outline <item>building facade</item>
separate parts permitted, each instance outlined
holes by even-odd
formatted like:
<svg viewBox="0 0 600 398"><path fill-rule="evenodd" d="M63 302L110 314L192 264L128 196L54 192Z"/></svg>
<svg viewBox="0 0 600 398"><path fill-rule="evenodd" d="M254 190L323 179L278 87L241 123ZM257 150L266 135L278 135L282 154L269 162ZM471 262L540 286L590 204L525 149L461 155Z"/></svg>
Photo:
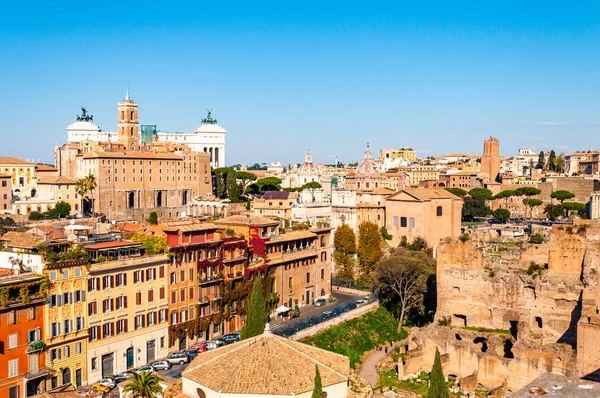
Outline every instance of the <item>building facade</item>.
<svg viewBox="0 0 600 398"><path fill-rule="evenodd" d="M10 175L4 174L0 174L0 214L10 214L12 211L12 179Z"/></svg>
<svg viewBox="0 0 600 398"><path fill-rule="evenodd" d="M43 315L43 309L46 299L45 291L46 279L39 275L29 273L18 275L5 275L0 278L0 289L6 293L0 308L0 369L0 396L10 398L30 397L39 393L46 391L45 378L49 373L45 363L46 352L42 338L44 330Z"/></svg>
<svg viewBox="0 0 600 398"><path fill-rule="evenodd" d="M90 264L87 286L87 312L89 341L87 349L87 365L90 382L114 375L129 369L141 366L167 356L168 352L168 331L167 269L171 260L165 255L156 255Z"/></svg>

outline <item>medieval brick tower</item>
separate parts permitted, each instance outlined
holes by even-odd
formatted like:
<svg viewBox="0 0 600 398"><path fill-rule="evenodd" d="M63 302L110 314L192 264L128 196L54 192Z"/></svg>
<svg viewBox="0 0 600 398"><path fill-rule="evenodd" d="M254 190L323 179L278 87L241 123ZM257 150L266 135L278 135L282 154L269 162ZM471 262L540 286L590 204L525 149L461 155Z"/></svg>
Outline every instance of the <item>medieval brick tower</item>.
<svg viewBox="0 0 600 398"><path fill-rule="evenodd" d="M499 153L499 141L496 137L491 137L484 141L484 147L483 154L481 158L481 172L486 174L489 178L489 182L498 182L501 164L501 157Z"/></svg>
<svg viewBox="0 0 600 398"><path fill-rule="evenodd" d="M127 90L126 98L118 104L118 137L119 143L124 145L128 150L137 149L140 144L139 135L138 112L138 105L130 99L129 92Z"/></svg>

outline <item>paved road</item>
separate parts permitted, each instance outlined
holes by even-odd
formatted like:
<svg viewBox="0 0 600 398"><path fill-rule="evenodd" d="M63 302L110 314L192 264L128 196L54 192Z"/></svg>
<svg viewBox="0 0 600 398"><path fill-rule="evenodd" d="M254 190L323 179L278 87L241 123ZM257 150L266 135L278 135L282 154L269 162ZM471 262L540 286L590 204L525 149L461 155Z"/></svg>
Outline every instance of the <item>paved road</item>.
<svg viewBox="0 0 600 398"><path fill-rule="evenodd" d="M323 306L319 307L312 305L305 306L300 309L300 316L292 319L286 320L276 319L271 322L271 329L276 330L284 327L287 328L293 328L298 324L306 321L314 317L319 317L325 311L332 310L337 306L343 306L348 303L355 301L359 298L369 294L366 292L362 295L356 295L337 293L333 293L333 295L337 300L332 303L328 303Z"/></svg>
<svg viewBox="0 0 600 398"><path fill-rule="evenodd" d="M181 365L177 364L172 366L172 368L168 370L159 370L157 373L162 376L167 376L172 378L176 378L176 376L181 374L188 366L189 362Z"/></svg>
<svg viewBox="0 0 600 398"><path fill-rule="evenodd" d="M367 356L364 362L361 366L359 375L365 380L374 388L377 386L379 379L379 375L377 371L377 365L379 361L383 359L386 355L385 351L380 351L372 350Z"/></svg>

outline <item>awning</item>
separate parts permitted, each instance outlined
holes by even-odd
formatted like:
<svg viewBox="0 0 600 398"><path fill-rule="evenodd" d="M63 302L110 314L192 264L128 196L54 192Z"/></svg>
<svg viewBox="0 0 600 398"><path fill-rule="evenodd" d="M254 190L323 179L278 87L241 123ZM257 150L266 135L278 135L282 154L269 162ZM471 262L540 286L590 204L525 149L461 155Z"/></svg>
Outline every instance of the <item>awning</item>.
<svg viewBox="0 0 600 398"><path fill-rule="evenodd" d="M284 305L281 306L276 309L277 314L279 314L284 313L289 311L290 309Z"/></svg>

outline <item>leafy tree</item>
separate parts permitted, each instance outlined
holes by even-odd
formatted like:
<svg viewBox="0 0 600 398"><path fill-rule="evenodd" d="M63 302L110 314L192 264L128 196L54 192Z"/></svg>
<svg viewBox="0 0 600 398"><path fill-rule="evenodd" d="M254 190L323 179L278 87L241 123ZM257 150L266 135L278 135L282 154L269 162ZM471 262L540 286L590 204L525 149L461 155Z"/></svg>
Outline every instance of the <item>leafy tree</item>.
<svg viewBox="0 0 600 398"><path fill-rule="evenodd" d="M575 197L575 194L565 190L559 190L552 192L551 195L550 195L552 199L557 199L561 204L566 200L567 200L571 199Z"/></svg>
<svg viewBox="0 0 600 398"><path fill-rule="evenodd" d="M260 188L260 192L264 195L265 192L278 191L280 190L280 187L275 185L269 184L265 184Z"/></svg>
<svg viewBox="0 0 600 398"><path fill-rule="evenodd" d="M570 212L574 211L577 212L582 211L586 208L586 204L585 203L575 202L564 202L566 203L562 203L562 207L566 210L566 216L570 218Z"/></svg>
<svg viewBox="0 0 600 398"><path fill-rule="evenodd" d="M498 209L494 211L493 210L492 216L497 220L502 223L503 223L507 222L510 218L510 211L506 209Z"/></svg>
<svg viewBox="0 0 600 398"><path fill-rule="evenodd" d="M547 204L544 209L544 214L546 214L546 217L552 221L554 221L558 218L563 216L564 214L564 209L561 205Z"/></svg>
<svg viewBox="0 0 600 398"><path fill-rule="evenodd" d="M530 219L532 216L532 212L534 207L540 206L543 204L542 200L538 199L533 199L525 198L527 199L523 199L523 204L530 209Z"/></svg>
<svg viewBox="0 0 600 398"><path fill-rule="evenodd" d="M470 196L476 197L480 197L484 199L488 200L492 199L493 194L492 193L489 189L483 188L473 188L468 192Z"/></svg>
<svg viewBox="0 0 600 398"><path fill-rule="evenodd" d="M35 221L39 220L43 218L43 214L37 211L31 211L29 214L28 219L34 221Z"/></svg>
<svg viewBox="0 0 600 398"><path fill-rule="evenodd" d="M257 179L256 175L253 174L248 172L238 171L239 172L235 172L235 178L241 182L244 191L250 183L251 181L255 181Z"/></svg>
<svg viewBox="0 0 600 398"><path fill-rule="evenodd" d="M227 197L234 203L240 203L240 197L242 194L243 188L242 184L237 182L236 173L232 167L228 172L226 179Z"/></svg>
<svg viewBox="0 0 600 398"><path fill-rule="evenodd" d="M359 232L357 250L358 257L361 274L365 277L371 274L375 267L375 264L382 258L381 241L381 234L377 225L371 222L363 222L359 227Z"/></svg>
<svg viewBox="0 0 600 398"><path fill-rule="evenodd" d="M59 201L54 208L55 212L57 216L64 217L70 214L71 210L71 205L68 203L64 201Z"/></svg>
<svg viewBox="0 0 600 398"><path fill-rule="evenodd" d="M149 216L148 220L149 224L153 225L157 225L158 223L158 217L157 212L154 211L150 213Z"/></svg>
<svg viewBox="0 0 600 398"><path fill-rule="evenodd" d="M159 383L161 380L157 374L149 371L137 372L133 371L133 375L128 379L129 383L122 388L125 395L130 394L131 397L136 398L155 398L162 397L163 390Z"/></svg>
<svg viewBox="0 0 600 398"><path fill-rule="evenodd" d="M411 251L421 251L427 248L427 244L424 238L423 238L419 236L415 238L414 238L413 242L406 247Z"/></svg>
<svg viewBox="0 0 600 398"><path fill-rule="evenodd" d="M515 192L517 196L524 196L523 203L526 207L530 207L529 202L533 196L539 195L542 191L534 187L521 187L517 189L516 188ZM541 205L541 202L540 204L537 205Z"/></svg>
<svg viewBox="0 0 600 398"><path fill-rule="evenodd" d="M266 301L262 289L262 284L260 278L256 277L253 286L248 307L248 311L245 324L242 329L240 337L243 340L259 335L263 333L267 322Z"/></svg>
<svg viewBox="0 0 600 398"><path fill-rule="evenodd" d="M516 196L516 194L514 190L503 190L494 196L493 199L505 200L504 201L504 207L507 208L508 206L508 202L510 197Z"/></svg>
<svg viewBox="0 0 600 398"><path fill-rule="evenodd" d="M382 237L385 240L390 240L394 237L393 236L389 234L385 226L382 226L380 230Z"/></svg>
<svg viewBox="0 0 600 398"><path fill-rule="evenodd" d="M562 173L564 172L565 164L564 154L562 153L558 156L557 156L554 162L554 171L559 172L557 173Z"/></svg>
<svg viewBox="0 0 600 398"><path fill-rule="evenodd" d="M400 332L406 316L413 309L422 310L429 276L435 274L435 260L422 252L410 252L405 249L399 249L392 255L383 259L377 264L373 279L374 283L380 291L380 296L384 305L397 315L398 323L397 331Z"/></svg>
<svg viewBox="0 0 600 398"><path fill-rule="evenodd" d="M356 253L356 237L354 231L346 224L344 224L337 228L334 235L334 259L338 272L338 276L348 279L354 279L354 256Z"/></svg>
<svg viewBox="0 0 600 398"><path fill-rule="evenodd" d="M76 185L76 189L78 194L82 200L82 208L81 206L82 213L84 212L83 201L87 196L89 194L91 198L90 199L91 207L90 205L90 210L93 214L94 210L94 191L97 187L97 183L94 175L90 173L89 175L81 179L77 180Z"/></svg>
<svg viewBox="0 0 600 398"><path fill-rule="evenodd" d="M136 232L130 239L135 242L140 242L141 246L145 253L149 255L167 253L167 243L166 238L158 236L152 236L146 235L140 232Z"/></svg>
<svg viewBox="0 0 600 398"><path fill-rule="evenodd" d="M545 155L543 151L540 151L537 163L535 167L537 169L544 169L546 164Z"/></svg>
<svg viewBox="0 0 600 398"><path fill-rule="evenodd" d="M467 191L463 189L459 188L445 188L445 190L457 196L462 197L467 195Z"/></svg>
<svg viewBox="0 0 600 398"><path fill-rule="evenodd" d="M320 373L317 365L315 365L316 371L314 381L315 386L312 394L311 398L322 398L323 396L322 385Z"/></svg>
<svg viewBox="0 0 600 398"><path fill-rule="evenodd" d="M556 171L556 165L555 167L556 158L556 154L554 150L551 150L549 155L548 162L548 169L552 171Z"/></svg>
<svg viewBox="0 0 600 398"><path fill-rule="evenodd" d="M473 196L468 196L463 199L464 203L462 211L462 216L480 217L484 217L488 216L491 212L490 208L487 206L486 201L483 197Z"/></svg>
<svg viewBox="0 0 600 398"><path fill-rule="evenodd" d="M449 389L444 377L439 350L438 350L436 346L436 350L434 362L432 369L430 373L430 384L427 398L450 398L450 394Z"/></svg>

